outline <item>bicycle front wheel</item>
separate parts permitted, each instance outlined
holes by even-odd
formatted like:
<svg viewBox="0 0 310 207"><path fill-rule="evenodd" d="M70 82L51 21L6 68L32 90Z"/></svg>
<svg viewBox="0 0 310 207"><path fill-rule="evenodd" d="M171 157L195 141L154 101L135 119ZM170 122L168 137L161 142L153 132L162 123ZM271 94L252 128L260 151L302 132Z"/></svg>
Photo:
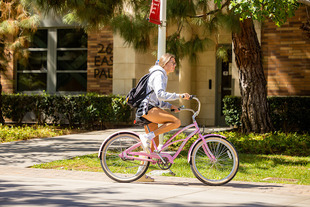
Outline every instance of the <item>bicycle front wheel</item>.
<svg viewBox="0 0 310 207"><path fill-rule="evenodd" d="M121 182L131 182L136 180L143 176L147 170L149 166L149 161L141 161L133 159L121 158L120 156L123 151L136 144L140 142L140 139L136 136L130 133L123 133L125 134L120 134L112 137L107 141L103 148L100 159L101 159L101 165L103 169L107 176L116 181ZM143 151L143 148L140 146L131 151L136 152Z"/></svg>
<svg viewBox="0 0 310 207"><path fill-rule="evenodd" d="M214 159L210 159L205 152L204 148L204 144L202 140L198 143L197 143L192 152L191 157L191 169L194 174L199 180L208 185L222 185L228 182L233 179L236 174L238 170L239 164L239 160L238 155L234 147L230 142L225 139L218 137L210 137L205 140L207 144L210 154L214 156Z"/></svg>

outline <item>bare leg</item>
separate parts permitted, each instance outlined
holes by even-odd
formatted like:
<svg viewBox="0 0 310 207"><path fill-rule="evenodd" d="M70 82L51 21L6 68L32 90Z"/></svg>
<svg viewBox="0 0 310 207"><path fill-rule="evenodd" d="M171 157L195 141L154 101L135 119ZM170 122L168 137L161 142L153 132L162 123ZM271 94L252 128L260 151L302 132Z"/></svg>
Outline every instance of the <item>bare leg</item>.
<svg viewBox="0 0 310 207"><path fill-rule="evenodd" d="M153 107L150 111L149 110L147 115L143 115L143 118L145 118L150 121L157 124L162 124L162 126L158 128L153 131L155 135L156 136L170 131L177 128L181 125L181 121L177 118L168 112L164 110L157 107Z"/></svg>

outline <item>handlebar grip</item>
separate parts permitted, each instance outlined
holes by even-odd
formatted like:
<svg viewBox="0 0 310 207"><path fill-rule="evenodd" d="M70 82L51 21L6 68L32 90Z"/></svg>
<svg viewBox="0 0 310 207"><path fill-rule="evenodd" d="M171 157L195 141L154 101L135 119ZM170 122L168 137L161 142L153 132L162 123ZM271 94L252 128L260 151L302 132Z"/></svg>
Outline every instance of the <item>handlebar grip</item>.
<svg viewBox="0 0 310 207"><path fill-rule="evenodd" d="M195 97L197 96L195 95L190 95L190 99L189 97L190 100L194 98ZM183 95L180 97L185 98L185 96Z"/></svg>
<svg viewBox="0 0 310 207"><path fill-rule="evenodd" d="M195 97L197 96L195 95L190 95L190 100L191 100Z"/></svg>

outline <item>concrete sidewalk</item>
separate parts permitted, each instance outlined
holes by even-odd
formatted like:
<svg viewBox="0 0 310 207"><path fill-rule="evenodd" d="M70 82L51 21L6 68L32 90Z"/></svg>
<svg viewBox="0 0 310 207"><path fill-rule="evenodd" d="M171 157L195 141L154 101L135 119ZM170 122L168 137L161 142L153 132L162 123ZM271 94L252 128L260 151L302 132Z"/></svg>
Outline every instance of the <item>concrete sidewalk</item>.
<svg viewBox="0 0 310 207"><path fill-rule="evenodd" d="M203 185L200 181L194 178L167 177L163 176L154 176L155 182L145 184L136 182L127 184L120 184L115 182L110 179L103 172L88 172L57 170L31 169L27 167L37 164L63 159L67 159L76 156L94 153L97 153L100 146L103 140L114 132L121 130L131 130L139 133L145 131L141 128L132 128L128 129L112 129L79 134L61 136L52 138L36 139L25 141L0 144L0 207L3 202L9 206L16 204L16 207L28 202L29 198L29 192L33 192L34 197L38 196L38 200L30 201L28 206L36 206L47 202L41 198L50 199L49 192L58 192L53 196L61 197L61 200L51 201L51 205L46 206L98 206L98 199L102 199L102 196L107 196L109 201L107 206L112 206L119 201L126 206L163 206L160 204L170 204L166 206L192 206L196 204L198 206L266 206L310 206L310 186L267 183L237 182L233 181L223 186L215 186L217 187ZM161 192L161 199L165 199L166 203L161 200L142 200L150 194L154 193L154 188ZM76 204L76 196L83 196L87 199L94 199L89 201L88 205L81 203ZM66 200L68 195L73 200L67 205L54 205L54 202L69 202ZM107 186L111 189L117 189L115 195L110 193ZM100 186L104 186L105 191L100 192ZM8 196L13 196L12 200L7 200ZM21 194L21 197L16 196L16 192ZM131 192L126 191L129 188L134 190ZM46 189L46 192L40 193L42 189ZM210 205L206 205L206 202L211 202ZM214 129L209 129L209 131L214 131ZM196 198L198 203L195 203ZM94 191L95 186L97 190ZM91 195L88 194L93 191Z"/></svg>
<svg viewBox="0 0 310 207"><path fill-rule="evenodd" d="M131 130L139 133L144 130L141 128L127 128L125 129L111 129L99 131L95 131L86 133L78 134L65 135L51 138L33 139L25 141L12 142L0 144L0 165L9 166L28 167L37 164L45 163L57 160L68 159L77 156L85 155L95 153L97 153L100 147L102 142L110 135L120 130Z"/></svg>

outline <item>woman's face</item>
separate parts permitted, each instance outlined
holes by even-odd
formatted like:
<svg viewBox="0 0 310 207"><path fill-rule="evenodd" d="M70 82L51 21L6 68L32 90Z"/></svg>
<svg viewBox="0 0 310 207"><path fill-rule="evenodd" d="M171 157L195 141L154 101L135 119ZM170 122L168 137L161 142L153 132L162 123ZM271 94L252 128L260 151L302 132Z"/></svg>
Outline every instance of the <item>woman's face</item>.
<svg viewBox="0 0 310 207"><path fill-rule="evenodd" d="M173 58L171 58L169 62L164 66L164 70L165 69L167 74L174 72L176 65L175 59Z"/></svg>

